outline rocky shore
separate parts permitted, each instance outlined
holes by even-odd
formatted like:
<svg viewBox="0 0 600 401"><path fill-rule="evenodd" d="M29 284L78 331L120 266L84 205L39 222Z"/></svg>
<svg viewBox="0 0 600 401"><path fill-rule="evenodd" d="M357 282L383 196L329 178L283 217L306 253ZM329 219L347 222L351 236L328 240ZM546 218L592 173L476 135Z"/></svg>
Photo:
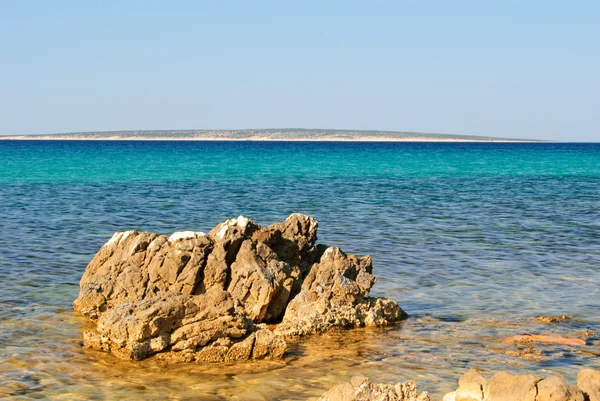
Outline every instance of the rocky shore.
<svg viewBox="0 0 600 401"><path fill-rule="evenodd" d="M458 390L444 395L443 401L600 401L600 370L584 369L578 373L576 386L569 385L562 377L554 376L539 378L533 375L515 375L505 372L497 372L488 380L477 369L471 369L460 378ZM357 376L346 382L333 387L319 398L319 401L429 401L430 397L427 392L418 393L415 381L391 385L374 383L369 378Z"/></svg>
<svg viewBox="0 0 600 401"><path fill-rule="evenodd" d="M600 401L600 371L589 369L583 369L577 374L577 386L569 385L562 377L556 376L547 377L543 379L530 374L524 375L513 375L506 372L499 372L493 375L489 380L475 369L471 369L460 378L458 390L444 395L443 401Z"/></svg>
<svg viewBox="0 0 600 401"><path fill-rule="evenodd" d="M345 253L338 248L316 244L318 223L312 217L293 213L285 221L262 227L243 216L220 223L207 234L188 231L175 233L170 236L134 231L116 233L98 252L87 267L80 283L80 293L74 304L74 309L89 318L94 328L84 333L84 346L111 352L120 358L140 360L153 356L177 362L218 362L278 358L284 355L288 339L338 328L389 325L407 316L395 301L369 297L369 292L376 280L372 273L372 262L369 256L360 257Z"/></svg>

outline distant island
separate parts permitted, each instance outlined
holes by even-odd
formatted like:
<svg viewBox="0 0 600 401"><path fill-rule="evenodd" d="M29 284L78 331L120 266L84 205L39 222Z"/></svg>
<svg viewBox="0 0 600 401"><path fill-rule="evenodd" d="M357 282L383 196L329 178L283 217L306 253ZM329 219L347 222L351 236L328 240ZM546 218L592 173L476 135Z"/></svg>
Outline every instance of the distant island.
<svg viewBox="0 0 600 401"><path fill-rule="evenodd" d="M535 140L479 136L408 132L390 131L358 130L320 129L245 129L243 130L141 130L119 131L78 132L68 133L36 135L0 136L0 140L140 140L158 140L235 141L345 141L368 142L503 142L540 142Z"/></svg>

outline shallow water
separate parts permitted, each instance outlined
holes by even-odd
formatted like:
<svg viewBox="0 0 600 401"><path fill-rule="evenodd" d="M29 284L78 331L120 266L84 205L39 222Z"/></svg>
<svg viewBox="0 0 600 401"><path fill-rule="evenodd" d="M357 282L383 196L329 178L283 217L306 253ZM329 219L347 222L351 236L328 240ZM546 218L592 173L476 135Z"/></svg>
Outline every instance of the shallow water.
<svg viewBox="0 0 600 401"><path fill-rule="evenodd" d="M540 345L521 347L499 342L507 336L529 333L579 336L585 331L600 331L600 144L271 143L243 142L156 142L0 141L0 398L23 399L212 399L300 400L319 395L332 385L359 373L384 382L414 379L437 398L456 387L455 382L468 367L516 372L559 373L572 382L581 366L599 368L600 342L595 335L587 335L587 346L575 347ZM78 291L78 281L91 257L114 231L134 229L167 233L183 230L207 231L223 219L243 214L264 225L281 220L294 211L309 214L318 219L320 242L339 246L347 252L372 255L377 283L371 293L396 299L411 317L399 326L381 330L359 330L311 337L293 346L285 360L240 364L163 366L154 361L122 362L111 355L81 348L81 333L86 321L70 310ZM537 315L571 315L570 322L546 326L534 320Z"/></svg>

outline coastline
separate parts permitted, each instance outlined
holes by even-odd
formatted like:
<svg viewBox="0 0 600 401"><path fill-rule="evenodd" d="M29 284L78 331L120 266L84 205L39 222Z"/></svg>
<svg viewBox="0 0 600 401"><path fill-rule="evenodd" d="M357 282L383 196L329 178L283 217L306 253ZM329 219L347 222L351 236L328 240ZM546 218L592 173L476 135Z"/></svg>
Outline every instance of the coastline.
<svg viewBox="0 0 600 401"><path fill-rule="evenodd" d="M453 138L411 137L400 138L394 137L372 137L366 136L351 138L345 138L326 136L315 138L294 138L272 137L258 136L245 138L223 137L147 137L134 137L112 136L102 137L84 136L80 137L76 136L24 136L8 136L4 137L0 136L0 140L25 140L29 141L44 140L60 141L58 140L73 141L200 141L211 142L220 141L243 142L428 142L451 143L547 143L552 141L527 140L523 139L471 139Z"/></svg>

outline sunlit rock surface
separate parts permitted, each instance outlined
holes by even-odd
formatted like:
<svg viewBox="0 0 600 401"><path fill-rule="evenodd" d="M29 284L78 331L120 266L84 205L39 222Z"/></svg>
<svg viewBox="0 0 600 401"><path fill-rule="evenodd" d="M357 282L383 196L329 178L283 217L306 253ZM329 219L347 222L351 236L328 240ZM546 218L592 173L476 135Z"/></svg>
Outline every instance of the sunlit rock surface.
<svg viewBox="0 0 600 401"><path fill-rule="evenodd" d="M355 376L348 382L340 384L332 388L320 397L318 401L429 401L430 399L427 392L418 393L415 381L391 385L375 383L366 377L359 376Z"/></svg>
<svg viewBox="0 0 600 401"><path fill-rule="evenodd" d="M386 299L374 298L368 298L369 290L375 282L375 278L372 274L372 264L370 256L360 257L345 254L338 248L330 247L325 250L319 262L313 265L302 285L301 291L288 305L283 321L275 331L278 335L289 336L299 336L312 333L326 331L336 327L352 328L366 326L385 326L407 316L395 302Z"/></svg>
<svg viewBox="0 0 600 401"><path fill-rule="evenodd" d="M243 216L220 223L207 234L189 231L177 232L170 236L134 231L116 233L98 252L88 266L81 280L79 295L73 307L93 321L97 327L84 333L84 345L111 352L122 358L140 360L156 354L180 361L217 362L281 357L286 349L285 338L326 331L336 328L351 328L367 326L385 326L403 319L406 315L394 301L368 297L375 280L370 256L359 257L342 252L339 248L316 245L318 223L312 217L293 213L285 221L262 227Z"/></svg>
<svg viewBox="0 0 600 401"><path fill-rule="evenodd" d="M489 380L476 370L472 368L459 379L459 389L444 396L444 401L569 401L600 400L600 371L585 369L578 374L576 386L569 385L562 377L554 376L541 379L532 374L520 375L515 375L505 372L497 372Z"/></svg>

